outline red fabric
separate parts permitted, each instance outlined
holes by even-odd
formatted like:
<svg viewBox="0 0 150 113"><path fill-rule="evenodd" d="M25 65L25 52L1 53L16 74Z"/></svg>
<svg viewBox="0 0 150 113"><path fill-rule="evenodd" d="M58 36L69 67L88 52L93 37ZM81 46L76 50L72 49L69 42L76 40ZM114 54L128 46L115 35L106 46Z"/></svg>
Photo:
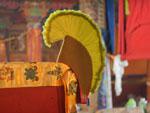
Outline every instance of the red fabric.
<svg viewBox="0 0 150 113"><path fill-rule="evenodd" d="M118 1L119 3L119 8L118 6L119 12L118 24L118 28L119 32L118 30L118 35L119 39L118 37L118 43L119 45L118 46L119 52L121 55L125 53L124 46L124 0L120 0Z"/></svg>
<svg viewBox="0 0 150 113"><path fill-rule="evenodd" d="M121 11L119 11L119 18L121 19L119 23L119 26L121 26L119 29L119 33L122 35L119 35L119 40L122 40L119 42L120 46L119 45L120 51L119 51L121 54L123 59L129 59L127 60L134 59L150 59L150 34L149 36L150 30L150 0L128 0L129 6L129 14L130 15L126 16L126 19L121 17L125 14L123 12L121 15ZM121 7L122 8L118 10L122 10L124 11L124 6L122 6L124 0L119 0L119 7ZM125 25L124 27L124 23L126 23ZM125 26L125 30L124 28ZM124 34L125 32L125 36Z"/></svg>
<svg viewBox="0 0 150 113"><path fill-rule="evenodd" d="M54 87L46 87L28 88L16 88L4 89L0 89L0 113L65 113L65 104L64 93L64 88L62 87L56 87L52 86Z"/></svg>

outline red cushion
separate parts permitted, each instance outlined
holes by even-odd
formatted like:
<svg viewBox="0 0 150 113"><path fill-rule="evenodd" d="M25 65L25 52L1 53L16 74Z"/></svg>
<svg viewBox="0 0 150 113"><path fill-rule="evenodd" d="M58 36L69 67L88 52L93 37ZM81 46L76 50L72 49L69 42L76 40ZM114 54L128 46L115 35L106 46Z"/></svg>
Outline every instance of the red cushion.
<svg viewBox="0 0 150 113"><path fill-rule="evenodd" d="M65 113L65 103L64 92L64 88L62 87L38 87L36 88L14 88L0 89L0 113Z"/></svg>

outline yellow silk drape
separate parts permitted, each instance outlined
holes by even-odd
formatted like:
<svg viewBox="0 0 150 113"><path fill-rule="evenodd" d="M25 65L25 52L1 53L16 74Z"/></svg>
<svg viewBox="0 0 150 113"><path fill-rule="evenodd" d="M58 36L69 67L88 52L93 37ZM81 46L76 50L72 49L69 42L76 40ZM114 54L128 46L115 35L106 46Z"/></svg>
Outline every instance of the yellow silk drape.
<svg viewBox="0 0 150 113"><path fill-rule="evenodd" d="M13 62L9 62L11 63L0 63L0 88L7 88L26 87L30 87L49 86L60 86L64 85L65 93L65 104L66 113L69 113L75 111L76 100L76 96L77 82L75 75L67 65L60 63L39 62L33 63Z"/></svg>

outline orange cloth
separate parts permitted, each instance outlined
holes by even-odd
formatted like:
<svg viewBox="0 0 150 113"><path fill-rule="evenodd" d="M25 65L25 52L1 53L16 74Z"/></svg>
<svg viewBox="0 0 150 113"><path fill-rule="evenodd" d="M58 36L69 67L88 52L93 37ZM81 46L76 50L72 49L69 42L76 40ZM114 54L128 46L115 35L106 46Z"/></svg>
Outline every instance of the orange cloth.
<svg viewBox="0 0 150 113"><path fill-rule="evenodd" d="M29 87L48 86L60 86L64 85L65 91L65 103L66 113L70 113L76 111L76 97L77 81L75 75L70 69L67 65L60 63L53 63L43 62L31 63L15 62L12 62L8 63L0 63L0 88L5 88L24 87Z"/></svg>
<svg viewBox="0 0 150 113"><path fill-rule="evenodd" d="M65 102L66 103L65 107L66 105L66 109L67 111L65 112L70 113L75 113L76 111L76 100L77 86L77 80L74 73L73 74L72 70L67 70L62 78L63 82L64 82L64 86L66 91L65 92L66 98Z"/></svg>

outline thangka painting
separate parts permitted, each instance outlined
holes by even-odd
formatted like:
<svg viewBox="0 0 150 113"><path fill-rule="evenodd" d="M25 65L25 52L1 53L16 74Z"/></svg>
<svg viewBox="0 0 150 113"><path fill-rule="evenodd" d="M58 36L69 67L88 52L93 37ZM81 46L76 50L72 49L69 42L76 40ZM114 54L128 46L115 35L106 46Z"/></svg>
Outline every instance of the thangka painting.
<svg viewBox="0 0 150 113"><path fill-rule="evenodd" d="M40 34L40 30L42 30L42 27L43 23L49 14L54 11L58 9L71 9L78 10L79 8L79 0L60 0L32 1L20 0L22 1L17 0L11 1L13 0L1 0L0 5L0 16L1 14L0 23L0 36L2 36L4 40L6 40L6 52L10 57L12 53L13 54L17 54L15 53L21 54L25 55L30 58L27 59L34 58L30 53L34 53L36 53L38 57L38 53L34 52L33 48L28 48L28 45L30 45L31 40L29 40L31 30L38 31L39 33ZM57 50L59 50L60 44L61 46L60 41L57 45L52 48L52 50L49 49L44 46L44 44L42 44L42 54L45 53L42 59L43 60L50 60L50 58L46 58L51 56L53 56L48 54L55 54ZM38 46L41 47L39 43L42 43L42 40L38 40L40 41L36 44L33 45ZM17 55L15 56L17 57L18 56L19 59L19 56ZM39 35L38 35L40 39L40 35ZM34 37L38 38L35 36L34 36Z"/></svg>
<svg viewBox="0 0 150 113"><path fill-rule="evenodd" d="M0 34L2 38L2 39L5 43L6 44L6 48L7 54L14 53L25 53L26 51L26 46L25 35L22 34L26 31L26 22L25 18L23 14L23 9L22 11L21 6L23 2L14 1L10 0L1 0L0 5L0 16L1 14L0 23Z"/></svg>
<svg viewBox="0 0 150 113"><path fill-rule="evenodd" d="M27 50L26 39L26 34L27 33L23 32L20 34L15 36L14 34L12 37L9 37L13 39L11 40L10 38L10 41L7 41L7 46L9 53L14 53L12 54L19 53L26 53L27 52L26 48Z"/></svg>

